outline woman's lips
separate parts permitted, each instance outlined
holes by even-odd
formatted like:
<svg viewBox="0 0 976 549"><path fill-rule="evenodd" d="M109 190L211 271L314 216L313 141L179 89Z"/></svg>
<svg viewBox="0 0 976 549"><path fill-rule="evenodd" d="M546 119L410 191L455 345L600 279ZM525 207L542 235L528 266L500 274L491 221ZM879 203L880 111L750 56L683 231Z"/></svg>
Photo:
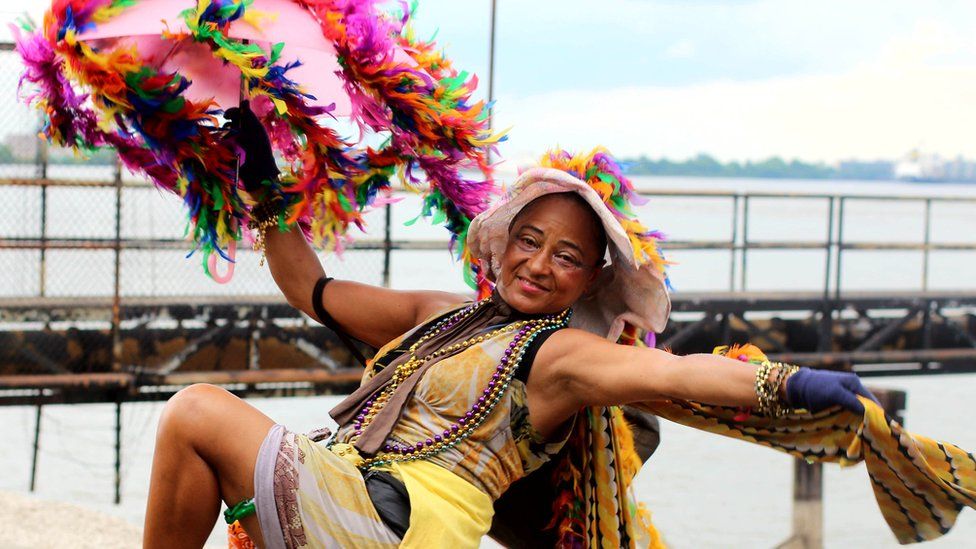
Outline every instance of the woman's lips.
<svg viewBox="0 0 976 549"><path fill-rule="evenodd" d="M516 277L520 288L524 293L536 295L544 293L549 290L528 280L521 277Z"/></svg>

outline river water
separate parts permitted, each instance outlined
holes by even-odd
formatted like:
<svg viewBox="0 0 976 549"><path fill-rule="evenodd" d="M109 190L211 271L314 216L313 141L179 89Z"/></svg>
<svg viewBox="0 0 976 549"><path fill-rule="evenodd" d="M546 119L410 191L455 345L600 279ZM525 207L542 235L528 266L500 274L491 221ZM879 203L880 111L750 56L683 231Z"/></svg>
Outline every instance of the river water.
<svg viewBox="0 0 976 549"><path fill-rule="evenodd" d="M671 547L772 547L789 536L793 460L767 449L664 423L661 446L639 475L635 487ZM49 406L44 408L37 496L79 503L142 524L154 434L162 403L135 403L123 405L122 505L112 505L114 407L110 405ZM678 178L635 178L639 189L703 191L707 190L859 194L879 199L851 201L845 214L845 241L922 242L924 203L882 201L890 195L976 197L976 186L826 181L797 181ZM868 385L908 391L907 426L913 431L976 450L976 431L966 409L976 391L976 375L871 378ZM144 252L124 258L123 294L132 296L228 293L266 293L274 289L265 270L258 270L253 254L242 254L233 283L217 287L199 273L199 262L182 260L183 252ZM844 470L829 465L825 471L825 542L827 547L897 547L875 503L863 465ZM654 200L639 212L648 226L665 230L673 240L729 238L731 223L731 201L724 198L690 200L671 198ZM750 239L822 241L826 232L826 201L814 200L756 200L750 207ZM815 290L823 287L823 251L750 252L746 286L758 290ZM848 289L920 289L921 256L920 252L845 252L842 285ZM113 190L59 190L49 207L49 231L64 235L110 236ZM29 477L34 408L0 408L0 437L5 442L0 457L0 490L26 491ZM151 190L126 190L122 230L129 236L180 237L180 204ZM111 291L110 274L101 257L51 254L48 293L54 295L108 295ZM435 287L463 291L455 266L444 252L400 252L393 257L392 285L401 288ZM673 252L671 278L678 291L717 290L729 288L729 252ZM300 432L328 424L327 411L340 397L254 399L250 402L276 420ZM934 242L973 242L976 232L976 205L957 201L933 203L931 237ZM976 252L932 252L929 286L931 289L976 288ZM22 252L5 256L0 264L0 288L5 296L36 295L36 258ZM20 200L15 220L0 219L0 236L31 236L36 220L30 212L37 199L30 189L0 189L5 200ZM328 257L327 265L333 273L379 283L378 253L348 252L344 263ZM976 512L964 509L954 530L929 547L976 548ZM394 238L440 238L444 229L402 225L416 210L412 199L394 209ZM210 543L222 544L222 527L216 527ZM380 216L371 217L372 227L383 227Z"/></svg>

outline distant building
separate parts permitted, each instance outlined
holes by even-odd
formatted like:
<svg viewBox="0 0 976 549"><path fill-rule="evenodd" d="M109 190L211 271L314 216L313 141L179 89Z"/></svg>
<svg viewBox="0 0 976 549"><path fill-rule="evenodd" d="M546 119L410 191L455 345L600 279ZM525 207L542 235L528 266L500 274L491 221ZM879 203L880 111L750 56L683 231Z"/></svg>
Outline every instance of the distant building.
<svg viewBox="0 0 976 549"><path fill-rule="evenodd" d="M947 180L946 162L938 155L921 153L918 149L913 149L896 163L894 173L896 179L907 181L934 182Z"/></svg>

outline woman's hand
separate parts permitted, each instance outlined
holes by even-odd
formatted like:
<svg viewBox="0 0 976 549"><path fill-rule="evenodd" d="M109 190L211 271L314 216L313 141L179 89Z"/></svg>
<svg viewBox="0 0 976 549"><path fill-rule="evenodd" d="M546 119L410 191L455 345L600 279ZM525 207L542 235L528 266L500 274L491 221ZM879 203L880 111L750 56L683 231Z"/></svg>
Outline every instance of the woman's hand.
<svg viewBox="0 0 976 549"><path fill-rule="evenodd" d="M851 412L858 414L864 414L864 406L857 398L858 394L877 402L877 398L866 389L862 384L859 377L854 373L817 370L804 367L786 379L786 394L789 405L794 408L802 408L815 413L835 405L839 405Z"/></svg>
<svg viewBox="0 0 976 549"><path fill-rule="evenodd" d="M276 181L279 173L270 140L261 122L250 108L249 101L241 101L241 107L228 108L223 115L229 121L224 127L229 130L229 135L233 136L244 151L244 162L240 165L239 177L248 192L260 191L264 186L265 181Z"/></svg>

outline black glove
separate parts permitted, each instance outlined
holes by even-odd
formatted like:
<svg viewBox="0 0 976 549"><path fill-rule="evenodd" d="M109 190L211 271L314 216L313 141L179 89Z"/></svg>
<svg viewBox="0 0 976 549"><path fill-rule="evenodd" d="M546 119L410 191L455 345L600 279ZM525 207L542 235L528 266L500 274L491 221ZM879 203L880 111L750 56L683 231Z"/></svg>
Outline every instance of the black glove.
<svg viewBox="0 0 976 549"><path fill-rule="evenodd" d="M865 408L857 398L857 394L879 402L862 384L859 377L854 373L817 370L804 367L786 379L787 398L791 407L802 408L815 413L835 405L839 405L848 410L857 414L863 414Z"/></svg>
<svg viewBox="0 0 976 549"><path fill-rule="evenodd" d="M245 155L244 162L240 165L239 177L248 193L261 190L265 181L276 182L280 172L277 167L270 140L262 124L249 106L249 101L241 101L240 107L227 108L223 116L229 121L223 127L229 130L229 135L233 136L244 151Z"/></svg>

